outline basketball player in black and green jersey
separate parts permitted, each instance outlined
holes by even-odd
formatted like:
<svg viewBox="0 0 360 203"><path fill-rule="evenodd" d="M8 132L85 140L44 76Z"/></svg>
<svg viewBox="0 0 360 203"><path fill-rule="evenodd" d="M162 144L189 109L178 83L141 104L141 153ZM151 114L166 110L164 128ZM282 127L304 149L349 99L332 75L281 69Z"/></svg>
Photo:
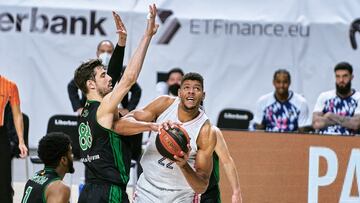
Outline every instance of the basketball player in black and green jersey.
<svg viewBox="0 0 360 203"><path fill-rule="evenodd" d="M87 171L86 176L86 182L79 198L79 203L90 202L129 202L126 192L126 186L129 179L129 173L130 167L127 160L129 151L128 146L119 134L124 135L136 134L140 132L152 130L158 130L158 124L147 122L139 122L134 119L124 118L120 119L117 107L131 87L136 81L140 72L146 53L148 47L152 37L156 33L158 26L155 22L156 12L156 8L154 4L149 7L149 12L146 31L141 41L134 54L130 60L121 79L113 88L111 84L111 78L106 72L100 60L96 59L83 63L75 72L75 83L87 97L87 101L81 114L78 126L81 161L84 163ZM126 31L120 19L121 25L117 32L126 32ZM120 128L114 129L115 121Z"/></svg>
<svg viewBox="0 0 360 203"><path fill-rule="evenodd" d="M216 133L217 141L213 155L213 170L211 174L208 187L205 193L202 193L200 203L221 203L221 197L219 185L220 174L219 173L219 159L221 162L223 167L228 180L229 180L231 187L233 191L232 196L232 203L241 203L242 201L239 180L237 170L234 162L232 158L228 149L222 133L219 128L213 125L212 128Z"/></svg>
<svg viewBox="0 0 360 203"><path fill-rule="evenodd" d="M34 203L47 202L68 203L70 196L70 188L64 184L62 180L66 173L74 173L72 149L70 138L66 135L62 133L49 133L40 140L38 148L38 155L45 165L44 169L38 172L30 179L26 183L23 196L21 203Z"/></svg>

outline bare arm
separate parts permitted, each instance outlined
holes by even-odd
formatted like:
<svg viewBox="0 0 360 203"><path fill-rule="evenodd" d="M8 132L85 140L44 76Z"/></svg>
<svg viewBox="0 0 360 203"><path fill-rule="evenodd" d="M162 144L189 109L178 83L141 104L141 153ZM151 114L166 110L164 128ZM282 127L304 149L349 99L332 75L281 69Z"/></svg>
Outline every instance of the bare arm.
<svg viewBox="0 0 360 203"><path fill-rule="evenodd" d="M213 131L209 122L206 122L200 131L197 141L198 149L195 162L196 163L195 167L195 171L191 168L187 161L188 159L188 154L184 154L184 156L180 157L174 156L176 163L180 168L187 181L192 188L195 192L200 194L205 192L208 186L211 172L212 172L213 162L213 154L216 143L216 133Z"/></svg>
<svg viewBox="0 0 360 203"><path fill-rule="evenodd" d="M120 134L125 135L130 135L146 131L157 131L159 125L155 123L150 123L155 121L158 116L174 101L174 98L169 96L160 96L154 100L144 108L140 109L136 109L130 112L120 119L114 123L114 131Z"/></svg>
<svg viewBox="0 0 360 203"><path fill-rule="evenodd" d="M49 184L46 189L45 193L46 201L48 203L68 203L70 199L70 188L63 183L63 182L59 180L60 181L55 181Z"/></svg>
<svg viewBox="0 0 360 203"><path fill-rule="evenodd" d="M11 106L13 118L17 134L19 142L20 156L22 158L26 157L27 153L27 147L25 146L24 137L24 130L23 117L22 113L20 109L20 105L13 105Z"/></svg>
<svg viewBox="0 0 360 203"><path fill-rule="evenodd" d="M338 115L333 113L329 113L329 119L330 119L337 124L338 124L346 128L348 128L354 130L358 130L360 126L360 115L358 114L357 114L352 117Z"/></svg>
<svg viewBox="0 0 360 203"><path fill-rule="evenodd" d="M328 114L324 114L321 112L314 112L313 114L312 125L314 129L321 129L331 125L335 125L336 123L328 117Z"/></svg>
<svg viewBox="0 0 360 203"><path fill-rule="evenodd" d="M159 127L159 125L155 123L150 122L138 121L136 120L132 117L123 117L119 120L117 121L115 126L114 127L114 131L122 135L128 136L129 135L135 135L143 132L150 131L157 131Z"/></svg>
<svg viewBox="0 0 360 203"><path fill-rule="evenodd" d="M170 96L164 95L162 95L154 100L145 107L141 109L136 109L128 113L125 117L132 117L139 121L144 121L151 122L155 121L160 114L164 111L174 102L175 98Z"/></svg>
<svg viewBox="0 0 360 203"><path fill-rule="evenodd" d="M221 132L217 127L213 126L214 129L216 133L217 138L217 142L215 147L215 151L223 165L225 172L226 175L231 186L233 191L232 198L232 203L240 203L242 202L240 186L237 169L228 149L225 141L223 136Z"/></svg>
<svg viewBox="0 0 360 203"><path fill-rule="evenodd" d="M136 81L141 70L144 59L150 42L152 37L156 32L158 27L155 23L156 9L155 5L150 6L150 12L152 16L148 21L147 29L142 39L135 52L131 58L122 78L118 84L114 87L113 91L105 96L98 109L97 114L98 122L104 127L109 128L113 127L111 125L113 119L113 115L117 110L117 105L120 103L131 87Z"/></svg>

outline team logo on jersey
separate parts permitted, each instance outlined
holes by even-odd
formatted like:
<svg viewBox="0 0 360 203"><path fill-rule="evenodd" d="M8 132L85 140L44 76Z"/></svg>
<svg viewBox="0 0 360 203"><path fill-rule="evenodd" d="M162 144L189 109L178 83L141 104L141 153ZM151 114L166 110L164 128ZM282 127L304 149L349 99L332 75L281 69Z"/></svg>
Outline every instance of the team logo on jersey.
<svg viewBox="0 0 360 203"><path fill-rule="evenodd" d="M88 123L81 123L79 126L78 130L79 136L79 143L82 150L84 151L90 148L91 148L92 144L92 137L90 128Z"/></svg>

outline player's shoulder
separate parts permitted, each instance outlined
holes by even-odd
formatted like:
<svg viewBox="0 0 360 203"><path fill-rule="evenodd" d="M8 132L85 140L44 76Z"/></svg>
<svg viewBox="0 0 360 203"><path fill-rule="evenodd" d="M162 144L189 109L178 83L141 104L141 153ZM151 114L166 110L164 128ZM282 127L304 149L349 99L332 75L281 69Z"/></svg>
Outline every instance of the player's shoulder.
<svg viewBox="0 0 360 203"><path fill-rule="evenodd" d="M215 140L215 144L216 142L216 136L218 127L213 127L213 126L208 119L203 125L200 130L200 134L198 135L202 138L201 139L206 141L207 142L211 142Z"/></svg>
<svg viewBox="0 0 360 203"><path fill-rule="evenodd" d="M52 182L48 185L48 189L53 189L62 190L66 190L70 189L68 185L67 187L66 183L65 185L63 181L59 179L60 180L56 180Z"/></svg>
<svg viewBox="0 0 360 203"><path fill-rule="evenodd" d="M171 102L175 101L176 97L171 96L167 95L163 95L159 96L154 100L158 102L160 101L162 102L173 103Z"/></svg>
<svg viewBox="0 0 360 203"><path fill-rule="evenodd" d="M261 105L265 105L269 103L273 103L275 101L274 92L270 92L268 93L263 95L259 97L259 99L257 101L258 104Z"/></svg>
<svg viewBox="0 0 360 203"><path fill-rule="evenodd" d="M304 104L305 103L306 105L307 101L306 98L302 95L298 93L294 92L293 93L293 98L292 99L297 102L303 103Z"/></svg>
<svg viewBox="0 0 360 203"><path fill-rule="evenodd" d="M320 92L319 99L329 99L333 98L337 96L336 93L336 91L334 90L327 90L329 91L325 91L321 93Z"/></svg>
<svg viewBox="0 0 360 203"><path fill-rule="evenodd" d="M353 91L355 91L353 95L352 96L355 100L359 101L360 99L360 92L355 90Z"/></svg>
<svg viewBox="0 0 360 203"><path fill-rule="evenodd" d="M52 182L47 186L46 191L46 198L47 200L52 199L58 199L64 200L61 202L65 202L69 201L70 195L70 191L71 193L70 187L65 184L64 183L62 180L57 180Z"/></svg>
<svg viewBox="0 0 360 203"><path fill-rule="evenodd" d="M146 111L153 112L156 116L157 117L161 115L164 112L172 105L176 98L177 97L173 97L166 95L162 95L160 96L159 96L153 100L144 108Z"/></svg>

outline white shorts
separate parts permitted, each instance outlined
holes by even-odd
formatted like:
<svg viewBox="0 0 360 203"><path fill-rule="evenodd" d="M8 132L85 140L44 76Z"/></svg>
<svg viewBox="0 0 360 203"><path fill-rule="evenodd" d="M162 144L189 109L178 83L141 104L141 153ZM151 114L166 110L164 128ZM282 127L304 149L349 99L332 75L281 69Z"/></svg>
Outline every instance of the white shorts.
<svg viewBox="0 0 360 203"><path fill-rule="evenodd" d="M161 202L162 203L196 203L200 202L200 195L196 194L193 190L189 189L170 189L162 188L158 187L146 180L146 179L142 173L137 183L136 189L133 197L134 203L157 203Z"/></svg>

